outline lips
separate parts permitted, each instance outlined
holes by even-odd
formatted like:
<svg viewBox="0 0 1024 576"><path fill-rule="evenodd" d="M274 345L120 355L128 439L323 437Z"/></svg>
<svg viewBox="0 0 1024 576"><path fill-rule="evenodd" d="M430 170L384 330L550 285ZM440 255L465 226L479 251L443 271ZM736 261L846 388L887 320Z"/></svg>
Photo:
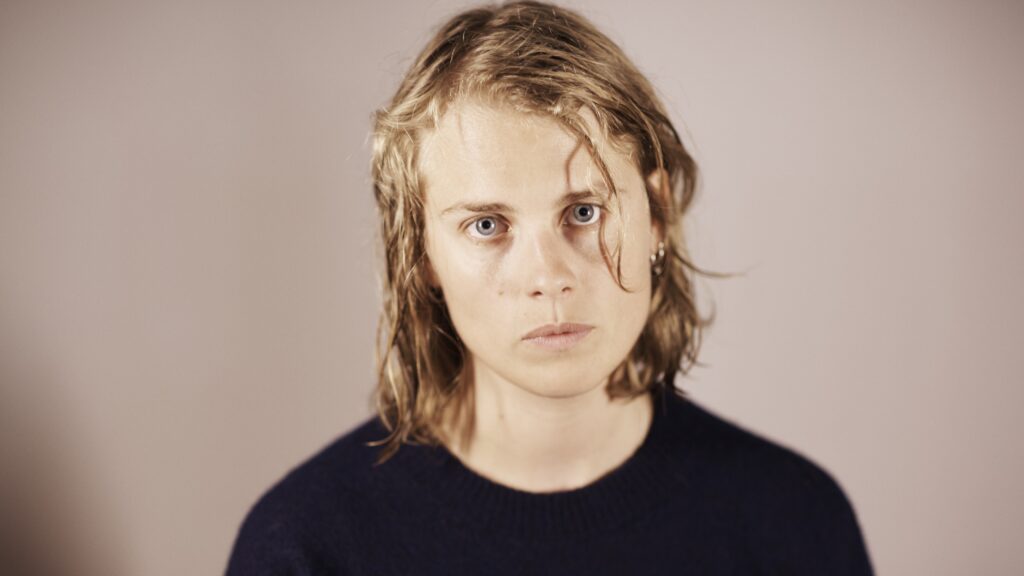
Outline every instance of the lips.
<svg viewBox="0 0 1024 576"><path fill-rule="evenodd" d="M557 324L549 324L536 329L530 332L523 337L524 340L538 338L568 334L586 333L593 329L593 326L580 323L561 323Z"/></svg>
<svg viewBox="0 0 1024 576"><path fill-rule="evenodd" d="M559 354L566 353L586 338L595 327L586 324L574 323L562 323L545 325L528 333L522 340L534 350Z"/></svg>

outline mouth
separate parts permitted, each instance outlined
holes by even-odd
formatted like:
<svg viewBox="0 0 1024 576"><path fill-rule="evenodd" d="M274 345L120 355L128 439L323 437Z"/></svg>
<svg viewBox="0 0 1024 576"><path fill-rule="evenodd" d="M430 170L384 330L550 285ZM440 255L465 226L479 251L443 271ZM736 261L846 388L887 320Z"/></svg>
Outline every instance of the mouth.
<svg viewBox="0 0 1024 576"><path fill-rule="evenodd" d="M591 325L576 323L559 323L546 325L532 331L523 337L524 341L544 349L560 351L569 349L581 341L595 328Z"/></svg>

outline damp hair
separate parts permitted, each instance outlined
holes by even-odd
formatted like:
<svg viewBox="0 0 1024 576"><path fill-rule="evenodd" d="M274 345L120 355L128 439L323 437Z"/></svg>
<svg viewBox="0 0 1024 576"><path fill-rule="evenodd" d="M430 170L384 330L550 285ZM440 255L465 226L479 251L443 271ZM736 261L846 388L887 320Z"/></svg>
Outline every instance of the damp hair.
<svg viewBox="0 0 1024 576"><path fill-rule="evenodd" d="M618 195L607 167L595 148L595 136L581 114L590 111L602 136L630 154L642 176L657 174L647 189L652 223L662 231L665 245L663 272L652 276L651 306L645 326L628 356L610 373L606 391L611 398L631 398L663 387L684 396L673 384L677 375L684 375L697 363L702 333L714 319L699 314L695 292L695 275L722 276L694 266L687 250L681 225L698 187L698 169L650 83L617 45L583 17L570 9L540 2L522 1L471 9L457 14L442 25L415 59L390 102L375 113L373 120L372 184L378 211L383 267L381 278L382 302L376 344L377 383L372 401L389 434L369 445L384 446L377 463L385 462L405 443L438 444L446 417L471 422L472 389L465 370L467 352L449 317L443 294L429 284L425 240L424 185L417 165L422 137L436 128L446 112L461 101L476 99L555 119L589 151L614 200ZM601 233L601 252L610 272L621 289L621 254L617 247L608 247Z"/></svg>

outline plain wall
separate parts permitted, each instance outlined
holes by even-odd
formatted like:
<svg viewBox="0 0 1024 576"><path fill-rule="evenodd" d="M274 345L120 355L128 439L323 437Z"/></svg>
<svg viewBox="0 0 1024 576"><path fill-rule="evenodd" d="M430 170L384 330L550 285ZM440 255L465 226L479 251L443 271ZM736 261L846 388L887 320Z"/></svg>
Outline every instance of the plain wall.
<svg viewBox="0 0 1024 576"><path fill-rule="evenodd" d="M461 2L58 2L22 0L0 6L0 573L121 576L222 573L241 519L255 499L287 470L370 415L376 309L375 211L368 177L370 113L388 98L418 47ZM1024 113L1024 4L1013 2L613 2L573 2L625 49L657 86L703 170L703 184L686 231L698 265L743 276L699 283L701 301L719 315L702 348L703 365L678 383L709 408L809 457L836 476L854 505L879 574L1014 574L1024 565L1024 467L1021 463L1024 295Z"/></svg>

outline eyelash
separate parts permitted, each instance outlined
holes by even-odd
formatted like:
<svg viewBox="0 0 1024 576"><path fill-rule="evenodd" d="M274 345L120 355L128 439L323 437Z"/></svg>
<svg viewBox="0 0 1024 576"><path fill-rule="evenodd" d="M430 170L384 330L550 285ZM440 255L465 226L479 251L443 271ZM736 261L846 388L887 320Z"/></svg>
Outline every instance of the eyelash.
<svg viewBox="0 0 1024 576"><path fill-rule="evenodd" d="M604 205L594 203L581 203L572 205L568 212L571 215L576 208L582 206L588 206L592 208L596 211L596 215L591 222L577 224L578 227L585 227L599 222L603 216ZM483 216L469 221L466 227L466 231L471 231L478 222L486 219L501 220L499 216ZM472 239L477 241L484 242L492 241L493 236L487 237L476 236L469 234Z"/></svg>

